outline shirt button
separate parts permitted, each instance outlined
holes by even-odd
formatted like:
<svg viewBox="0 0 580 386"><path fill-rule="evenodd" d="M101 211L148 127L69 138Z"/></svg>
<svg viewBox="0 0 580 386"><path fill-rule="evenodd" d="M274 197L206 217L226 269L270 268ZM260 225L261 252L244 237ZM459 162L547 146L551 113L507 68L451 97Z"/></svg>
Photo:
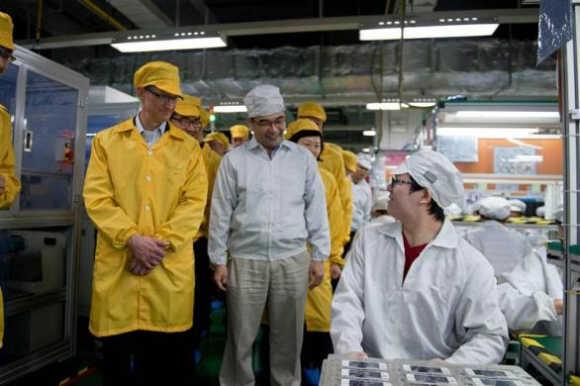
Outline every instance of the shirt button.
<svg viewBox="0 0 580 386"><path fill-rule="evenodd" d="M150 211L150 206L149 205L145 205L145 209L146 211Z"/></svg>
<svg viewBox="0 0 580 386"><path fill-rule="evenodd" d="M147 176L145 177L148 182L152 181L151 180L151 176Z"/></svg>

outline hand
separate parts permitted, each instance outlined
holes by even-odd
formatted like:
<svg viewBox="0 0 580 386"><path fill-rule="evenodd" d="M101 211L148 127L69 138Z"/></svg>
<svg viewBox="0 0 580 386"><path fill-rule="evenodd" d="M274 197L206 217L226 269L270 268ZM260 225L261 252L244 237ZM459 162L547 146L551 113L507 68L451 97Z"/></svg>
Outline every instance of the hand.
<svg viewBox="0 0 580 386"><path fill-rule="evenodd" d="M315 288L317 286L321 284L324 274L324 263L321 261L316 261L312 260L310 264L309 271L309 289Z"/></svg>
<svg viewBox="0 0 580 386"><path fill-rule="evenodd" d="M216 265L215 266L214 277L214 281L218 288L223 291L226 291L227 289L228 274L227 267L225 264L218 264Z"/></svg>
<svg viewBox="0 0 580 386"><path fill-rule="evenodd" d="M139 276L143 276L148 274L152 271L151 269L147 269L141 262L135 259L132 259L129 266L129 271L133 274Z"/></svg>
<svg viewBox="0 0 580 386"><path fill-rule="evenodd" d="M165 255L165 249L169 244L165 242L151 237L137 235L133 235L128 241L127 244L133 255L133 258L139 262L139 265L150 271L155 267L160 264Z"/></svg>
<svg viewBox="0 0 580 386"><path fill-rule="evenodd" d="M1 175L0 176L0 194L4 194L6 190L6 186L5 177Z"/></svg>
<svg viewBox="0 0 580 386"><path fill-rule="evenodd" d="M554 302L554 307L558 315L562 315L564 311L564 304L562 299L555 299Z"/></svg>
<svg viewBox="0 0 580 386"><path fill-rule="evenodd" d="M337 264L333 264L335 263L331 264L330 271L331 277L333 280L337 280L341 275L341 271L342 273L341 267Z"/></svg>
<svg viewBox="0 0 580 386"><path fill-rule="evenodd" d="M344 355L350 360L354 360L356 361L360 360L364 360L368 359L368 355L364 352L350 352Z"/></svg>

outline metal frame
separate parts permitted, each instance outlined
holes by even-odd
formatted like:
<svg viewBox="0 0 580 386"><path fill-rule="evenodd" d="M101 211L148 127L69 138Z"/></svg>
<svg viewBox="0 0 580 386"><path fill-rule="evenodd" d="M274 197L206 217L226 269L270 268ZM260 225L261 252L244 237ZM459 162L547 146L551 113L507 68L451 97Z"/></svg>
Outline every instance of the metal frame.
<svg viewBox="0 0 580 386"><path fill-rule="evenodd" d="M77 90L77 108L75 138L75 156L73 170L71 209L55 211L35 210L21 211L18 200L10 210L0 213L0 229L25 229L30 228L39 229L51 227L62 227L67 229L66 235L68 239L66 258L66 288L45 294L28 296L11 301L6 304L6 317L14 315L44 304L56 304L60 303L64 305L64 314L63 339L57 343L32 352L17 360L3 364L0 368L0 384L5 384L55 361L63 360L74 355L76 348L76 310L78 278L78 254L80 238L80 220L82 200L81 194L84 165L85 138L87 118L87 102L89 86L89 79L63 66L21 47L17 46L15 52L19 69L17 78L16 101L14 125L14 139L17 176L22 175L23 137L25 129L26 92L28 72L30 71Z"/></svg>
<svg viewBox="0 0 580 386"><path fill-rule="evenodd" d="M565 230L563 251L565 272L565 282L564 347L564 354L563 363L564 367L562 384L568 385L569 374L580 374L580 320L578 316L580 283L578 281L580 271L569 252L569 246L578 244L580 237L580 229L578 223L580 212L578 193L580 186L580 176L578 166L578 158L580 151L580 122L576 113L580 107L579 51L580 47L580 0L570 0L571 9L573 38L562 50L562 58L560 70L563 77L564 137L565 146L564 217Z"/></svg>

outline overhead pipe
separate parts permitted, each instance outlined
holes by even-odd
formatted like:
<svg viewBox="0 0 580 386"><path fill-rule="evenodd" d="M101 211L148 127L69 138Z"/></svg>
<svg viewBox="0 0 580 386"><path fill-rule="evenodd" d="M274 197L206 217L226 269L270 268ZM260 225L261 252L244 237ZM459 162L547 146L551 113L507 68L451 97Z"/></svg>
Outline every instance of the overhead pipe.
<svg viewBox="0 0 580 386"><path fill-rule="evenodd" d="M78 0L80 3L96 15L119 31L124 31L128 29L125 26L110 15L100 7L96 4L90 0Z"/></svg>

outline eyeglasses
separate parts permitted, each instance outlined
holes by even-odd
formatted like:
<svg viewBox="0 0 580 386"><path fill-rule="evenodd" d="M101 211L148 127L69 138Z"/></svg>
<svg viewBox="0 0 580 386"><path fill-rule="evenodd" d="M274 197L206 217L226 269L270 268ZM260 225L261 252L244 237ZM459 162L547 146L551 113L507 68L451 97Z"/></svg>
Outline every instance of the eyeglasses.
<svg viewBox="0 0 580 386"><path fill-rule="evenodd" d="M179 122L182 126L186 127L189 126L194 126L202 124L200 118L190 118L174 116L173 115L172 120Z"/></svg>
<svg viewBox="0 0 580 386"><path fill-rule="evenodd" d="M256 121L255 123L257 127L265 129L270 127L273 126L277 128L282 128L285 124L285 117L281 117L274 120L261 119Z"/></svg>
<svg viewBox="0 0 580 386"><path fill-rule="evenodd" d="M149 87L148 87L144 89L153 95L154 95L157 99L163 103L176 103L179 97L177 96L165 94L160 93Z"/></svg>
<svg viewBox="0 0 580 386"><path fill-rule="evenodd" d="M394 186L398 184L403 184L412 185L412 182L410 181L404 180L399 177L395 176L391 178L391 185Z"/></svg>
<svg viewBox="0 0 580 386"><path fill-rule="evenodd" d="M7 62L12 62L16 60L16 59L12 54L13 51L10 50L3 47L0 47L0 57L1 57L5 59L9 61Z"/></svg>

